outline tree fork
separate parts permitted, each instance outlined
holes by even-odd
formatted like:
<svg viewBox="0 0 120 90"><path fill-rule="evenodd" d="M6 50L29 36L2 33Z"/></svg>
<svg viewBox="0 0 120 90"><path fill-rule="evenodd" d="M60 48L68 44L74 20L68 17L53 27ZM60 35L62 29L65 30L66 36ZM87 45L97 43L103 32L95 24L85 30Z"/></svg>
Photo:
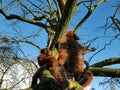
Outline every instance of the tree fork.
<svg viewBox="0 0 120 90"><path fill-rule="evenodd" d="M64 10L62 14L62 16L58 24L57 23L57 28L56 33L54 37L54 39L51 45L50 49L54 49L54 45L56 41L57 43L58 39L59 41L60 39L64 34L67 29L68 25L69 25L71 18L76 8L76 7L78 0L67 0Z"/></svg>

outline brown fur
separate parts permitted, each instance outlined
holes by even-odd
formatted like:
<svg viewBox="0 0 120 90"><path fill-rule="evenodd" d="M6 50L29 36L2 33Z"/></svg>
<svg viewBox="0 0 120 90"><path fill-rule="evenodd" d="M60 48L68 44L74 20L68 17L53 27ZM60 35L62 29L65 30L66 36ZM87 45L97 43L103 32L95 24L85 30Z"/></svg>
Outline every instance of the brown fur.
<svg viewBox="0 0 120 90"><path fill-rule="evenodd" d="M84 72L84 66L83 68L84 62L84 58L83 60L82 56L87 53L88 49L87 51L87 47L83 46L83 45L78 43L77 40L79 39L73 32L69 30L63 38L57 43L56 47L58 51L59 54L58 61L62 66L63 64L63 66L68 74L71 76L69 77L75 77L76 81L77 81L84 87L91 83L92 79L93 79L93 75L92 73L88 74L89 73Z"/></svg>
<svg viewBox="0 0 120 90"><path fill-rule="evenodd" d="M41 53L38 57L38 64L41 66L46 64L47 65L47 69L51 69L52 67L52 71L54 76L59 83L62 83L60 82L64 81L65 77L66 77L65 74L62 73L60 72L64 72L65 73L64 68L60 65L59 64L57 60L54 56L50 56L48 52L45 52L49 50L48 48L43 48L45 49L42 49Z"/></svg>

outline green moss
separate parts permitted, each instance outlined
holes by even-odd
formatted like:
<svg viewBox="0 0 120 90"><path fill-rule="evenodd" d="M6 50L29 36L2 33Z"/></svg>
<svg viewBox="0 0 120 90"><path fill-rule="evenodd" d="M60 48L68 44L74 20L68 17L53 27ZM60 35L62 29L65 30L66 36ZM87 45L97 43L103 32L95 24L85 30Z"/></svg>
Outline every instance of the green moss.
<svg viewBox="0 0 120 90"><path fill-rule="evenodd" d="M34 88L28 88L24 90L83 90L83 88L75 81L73 80L75 79L71 79L63 81L63 83L62 84L58 84L56 80L53 75L52 75L50 71L46 70L45 69L42 73L42 75L40 75L40 83L33 87Z"/></svg>

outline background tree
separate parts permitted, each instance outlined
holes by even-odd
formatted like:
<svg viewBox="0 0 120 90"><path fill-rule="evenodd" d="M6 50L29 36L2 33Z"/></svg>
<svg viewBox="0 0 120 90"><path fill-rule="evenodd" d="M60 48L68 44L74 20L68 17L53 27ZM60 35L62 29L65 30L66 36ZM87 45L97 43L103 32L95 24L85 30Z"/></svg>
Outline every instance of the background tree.
<svg viewBox="0 0 120 90"><path fill-rule="evenodd" d="M34 73L37 68L37 66L35 69L36 64L35 66L34 62L31 61L26 59L25 61L23 58L19 58L18 53L19 49L20 49L16 43L15 44L11 37L5 36L0 34L0 43L1 41L0 46L0 75L1 73L0 78L0 89L6 88L9 89L21 89L22 82L23 83L27 83L25 84L29 86L31 84L30 82L26 82L27 79L32 77ZM25 86L22 87L24 88L27 86L23 87Z"/></svg>
<svg viewBox="0 0 120 90"><path fill-rule="evenodd" d="M72 23L73 25L72 30L76 33L80 32L81 27L89 20L90 16L94 13L96 9L104 4L105 6L106 4L112 1L106 0L96 0L98 1L90 0L44 0L46 1L40 0L35 0L37 1L31 0L24 1L22 0L11 0L3 1L5 0L0 0L0 12L2 16L3 16L8 20L10 20L12 28L17 35L14 35L15 38L12 38L13 42L15 42L22 47L21 42L22 42L35 46L39 50L42 46L41 41L38 45L37 41L40 37L38 36L46 36L47 38L44 37L46 46L50 47L51 50L53 55L56 56L56 52L54 48L54 44L62 37L68 28L70 28L70 24ZM111 45L111 43L115 41L120 39L120 32L119 34L120 28L119 14L120 8L120 2L116 1L115 3L116 7L112 15L108 17L107 21L104 27L106 29L104 34L108 33L108 28L112 28L116 29L116 34L112 33L110 36L106 36L106 37L110 37L108 43L103 44L102 42L101 44L102 48L97 49L97 51L93 53L89 59L88 60L87 59L89 68L94 74L96 76L110 77L117 78L120 76L120 69L118 68L114 68L106 67L104 66L109 66L115 64L119 64L120 62L120 58L118 57L114 57L103 60L100 61L90 65L90 63L95 56L102 51L106 49L107 46ZM96 41L101 39L101 36L96 35L94 38L86 40L87 41L83 43L86 45L93 45ZM37 29L39 28L39 30L32 30L28 27L27 27L26 31L22 30L24 28L29 25L35 25ZM75 21L75 18L78 13L80 16L80 20ZM24 47L24 51L20 50L24 56L27 56L23 53L27 50ZM80 10L85 10L82 12L78 11ZM28 23L26 26L23 24ZM45 31L47 33L41 33ZM18 30L19 27L21 30ZM11 36L13 37L13 33ZM16 26L18 27L17 29ZM22 33L25 32L27 33Z"/></svg>

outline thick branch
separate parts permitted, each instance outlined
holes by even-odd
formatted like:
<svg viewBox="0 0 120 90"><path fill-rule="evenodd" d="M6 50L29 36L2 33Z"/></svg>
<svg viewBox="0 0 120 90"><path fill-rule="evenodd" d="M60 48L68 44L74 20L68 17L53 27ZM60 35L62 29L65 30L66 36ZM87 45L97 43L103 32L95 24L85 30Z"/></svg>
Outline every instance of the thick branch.
<svg viewBox="0 0 120 90"><path fill-rule="evenodd" d="M72 16L76 8L76 5L78 0L68 0L66 3L64 10L62 14L61 20L60 21L57 26L57 30L53 41L51 46L51 50L54 46L54 43L61 38L64 34L70 22Z"/></svg>
<svg viewBox="0 0 120 90"><path fill-rule="evenodd" d="M90 70L93 72L94 76L100 76L107 77L120 78L120 69L112 68L106 68L94 67L90 67Z"/></svg>
<svg viewBox="0 0 120 90"><path fill-rule="evenodd" d="M107 59L99 62L92 65L92 67L101 67L110 65L114 64L118 64L119 63L120 65L120 58L109 58L111 59Z"/></svg>
<svg viewBox="0 0 120 90"><path fill-rule="evenodd" d="M1 9L0 8L0 13L8 20L16 19L22 21L35 25L39 26L46 29L47 27L45 24L38 22L34 20L29 20L31 19L21 17L17 15L12 14L8 14L6 13Z"/></svg>

